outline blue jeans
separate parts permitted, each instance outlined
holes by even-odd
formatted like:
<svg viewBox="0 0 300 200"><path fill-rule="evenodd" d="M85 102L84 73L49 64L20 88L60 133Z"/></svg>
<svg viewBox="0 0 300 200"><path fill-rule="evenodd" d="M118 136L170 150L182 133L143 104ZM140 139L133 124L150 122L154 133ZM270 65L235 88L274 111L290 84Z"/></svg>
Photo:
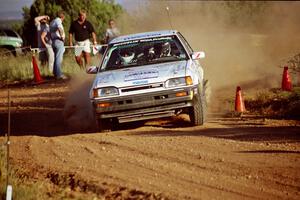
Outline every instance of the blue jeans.
<svg viewBox="0 0 300 200"><path fill-rule="evenodd" d="M58 39L55 39L53 42L52 47L53 45L54 55L55 55L54 66L53 72L55 77L58 78L59 78L63 75L61 71L61 67L63 59L63 55L65 51L64 42Z"/></svg>

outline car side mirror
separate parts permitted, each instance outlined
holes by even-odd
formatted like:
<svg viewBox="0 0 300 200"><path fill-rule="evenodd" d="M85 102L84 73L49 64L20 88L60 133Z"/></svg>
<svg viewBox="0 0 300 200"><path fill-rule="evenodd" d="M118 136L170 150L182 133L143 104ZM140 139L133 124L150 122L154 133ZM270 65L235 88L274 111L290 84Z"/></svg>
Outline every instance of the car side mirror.
<svg viewBox="0 0 300 200"><path fill-rule="evenodd" d="M96 66L91 66L87 68L86 73L91 74L96 74L97 73L99 68Z"/></svg>
<svg viewBox="0 0 300 200"><path fill-rule="evenodd" d="M201 51L197 52L193 52L191 55L192 59L195 60L205 58L205 52Z"/></svg>

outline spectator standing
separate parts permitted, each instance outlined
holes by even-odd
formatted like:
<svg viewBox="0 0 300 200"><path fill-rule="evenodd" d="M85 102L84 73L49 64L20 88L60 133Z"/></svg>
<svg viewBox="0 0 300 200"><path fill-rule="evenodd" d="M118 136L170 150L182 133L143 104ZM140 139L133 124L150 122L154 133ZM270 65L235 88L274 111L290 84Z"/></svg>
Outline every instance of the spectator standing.
<svg viewBox="0 0 300 200"><path fill-rule="evenodd" d="M111 18L108 22L109 27L106 31L105 38L106 43L109 43L111 40L120 35L120 32L116 25L115 21L112 19Z"/></svg>
<svg viewBox="0 0 300 200"><path fill-rule="evenodd" d="M63 55L65 51L64 43L65 39L65 35L64 28L62 23L65 17L64 11L60 11L57 13L57 17L50 23L50 30L52 41L52 45L54 52L55 56L54 67L54 74L57 79L66 79L67 77L62 74L61 67L63 59Z"/></svg>
<svg viewBox="0 0 300 200"><path fill-rule="evenodd" d="M73 33L75 37L75 46L79 46L75 48L75 57L76 61L81 68L85 68L83 66L82 56L84 57L85 65L86 66L90 65L90 55L91 51L90 42L90 36L92 36L93 41L93 45L97 45L96 35L94 29L94 28L91 23L87 20L86 19L86 11L82 9L82 10L79 11L78 15L78 19L72 22L69 31L69 45L73 47Z"/></svg>
<svg viewBox="0 0 300 200"><path fill-rule="evenodd" d="M50 17L46 15L42 15L44 16L39 16L34 19L37 30L38 47L40 50L39 54L39 58L43 66L44 65L48 62L48 66L49 72L53 73L54 57L54 53L52 47L52 42L50 34L49 24L48 23L50 19Z"/></svg>

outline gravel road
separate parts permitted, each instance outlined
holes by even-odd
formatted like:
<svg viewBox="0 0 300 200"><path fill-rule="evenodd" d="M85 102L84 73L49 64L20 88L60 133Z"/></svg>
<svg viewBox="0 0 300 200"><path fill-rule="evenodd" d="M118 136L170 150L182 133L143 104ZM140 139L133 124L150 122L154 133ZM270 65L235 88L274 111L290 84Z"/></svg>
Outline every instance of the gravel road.
<svg viewBox="0 0 300 200"><path fill-rule="evenodd" d="M123 125L116 131L104 133L98 133L90 129L68 129L64 121L63 112L70 85L66 82L44 83L37 86L15 86L11 88L12 104L12 118L11 159L14 165L26 170L27 176L34 180L46 180L62 188L68 187L72 191L95 194L101 199L241 199L299 199L300 193L300 125L299 121L285 120L273 120L251 115L246 115L242 117L226 116L220 113L210 113L208 121L204 126L192 127L187 116L183 115L172 118ZM0 124L1 130L6 130L7 116L6 110L7 98L7 91L2 88L0 92ZM0 140L5 140L1 135Z"/></svg>

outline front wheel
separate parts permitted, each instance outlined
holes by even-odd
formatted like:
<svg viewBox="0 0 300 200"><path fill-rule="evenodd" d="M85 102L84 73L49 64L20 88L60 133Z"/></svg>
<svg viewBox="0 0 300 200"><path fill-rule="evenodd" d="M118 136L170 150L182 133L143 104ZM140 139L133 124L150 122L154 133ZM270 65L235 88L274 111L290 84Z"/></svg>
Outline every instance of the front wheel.
<svg viewBox="0 0 300 200"><path fill-rule="evenodd" d="M108 119L97 119L96 122L96 126L98 131L101 132L110 132L111 130L112 124L111 126L111 121Z"/></svg>
<svg viewBox="0 0 300 200"><path fill-rule="evenodd" d="M116 130L118 130L118 124L119 124L117 119L113 118L114 119L98 119L96 120L97 130L101 132L108 132Z"/></svg>
<svg viewBox="0 0 300 200"><path fill-rule="evenodd" d="M193 107L190 108L189 113L190 120L192 124L196 126L205 124L204 123L204 118L203 105L201 101L198 96L195 96L193 100Z"/></svg>
<svg viewBox="0 0 300 200"><path fill-rule="evenodd" d="M191 123L195 126L202 125L203 125L206 119L206 101L205 92L206 91L202 90L198 92L199 93L195 95L193 99L193 108L192 106L189 110L189 115Z"/></svg>

